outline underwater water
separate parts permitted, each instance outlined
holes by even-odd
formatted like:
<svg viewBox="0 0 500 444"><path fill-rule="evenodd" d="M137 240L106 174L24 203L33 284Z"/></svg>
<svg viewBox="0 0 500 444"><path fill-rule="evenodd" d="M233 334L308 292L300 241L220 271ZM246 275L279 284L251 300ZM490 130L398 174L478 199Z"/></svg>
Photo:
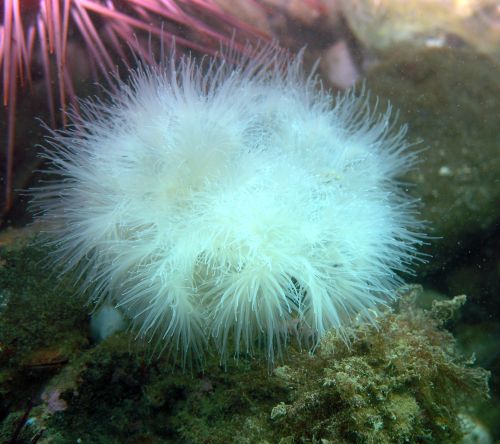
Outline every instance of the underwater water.
<svg viewBox="0 0 500 444"><path fill-rule="evenodd" d="M17 86L14 111L11 98L0 121L0 137L14 150L0 154L5 188L0 239L0 443L293 443L297 442L366 443L417 442L442 443L494 443L500 439L500 320L497 301L500 278L500 137L498 132L500 111L499 11L487 1L463 2L409 2L402 12L395 1L290 1L188 2L143 2L142 16L130 5L115 4L120 16L98 9L72 11L67 38L65 83L60 83L57 53L49 53L49 65L42 64L41 39L34 39L32 59L24 58L18 76L32 69L30 81ZM63 128L63 118L49 107L61 108L61 84L69 107L74 97L96 95L106 104L110 98L96 82L113 91L113 81L105 76L116 66L126 86L130 68L138 68L130 50L147 64L166 56L171 35L177 38L176 56L193 54L194 71L177 69L180 83L167 79L169 123L165 129L166 149L176 155L161 157L151 129L165 108L148 108L141 125L149 174L125 176L135 161L134 124L144 93L129 101L114 101L114 107L130 105L117 124L118 108L79 108L75 113L105 122L97 132L76 122L62 151L48 142L49 127ZM258 51L242 56L249 47L271 41L296 55L304 46L303 63L306 74L317 64L318 83L299 80L290 73L296 65ZM368 112L350 121L351 105L327 113L340 100L327 96L352 88L365 94ZM201 56L215 53L222 45L234 45L225 57L230 70L197 68ZM173 246L181 248L173 264L156 270L157 281L145 277L144 267ZM41 217L28 208L33 188L40 187L50 197ZM138 193L142 207L113 220L140 188L152 184L159 193ZM197 85L189 76L193 71L216 86L205 97L203 79L190 95L177 92L173 86ZM77 199L92 187L92 200L116 185L116 193L104 203ZM238 63L259 67L253 87L248 86L255 73L238 76ZM23 6L24 30L43 9ZM167 138L186 115L186 123L173 139L196 142L177 146ZM6 50L2 51L3 93L8 87ZM216 199L207 199L206 185L218 178ZM161 236L154 237L147 222L163 221ZM1 17L3 43L9 18L6 8ZM201 213L204 218L191 232L184 228ZM153 83L146 91L154 95L166 85ZM143 257L137 254L147 241L154 246ZM187 269L175 283L170 278L185 265ZM88 18L87 27L79 28L75 17ZM15 122L13 144L8 143L12 118ZM51 161L58 167L55 175L46 175ZM191 121L205 124L200 132L189 126ZM116 156L100 156L101 151L115 149ZM161 295L179 293L167 303ZM400 126L407 125L407 133L397 137ZM129 48L126 36L138 35ZM233 144L244 147L234 157ZM192 193L198 200L181 200Z"/></svg>

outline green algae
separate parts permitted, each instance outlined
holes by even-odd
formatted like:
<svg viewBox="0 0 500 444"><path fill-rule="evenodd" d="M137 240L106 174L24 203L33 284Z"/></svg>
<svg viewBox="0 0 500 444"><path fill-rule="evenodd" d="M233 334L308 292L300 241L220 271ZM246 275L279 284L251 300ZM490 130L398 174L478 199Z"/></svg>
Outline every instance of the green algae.
<svg viewBox="0 0 500 444"><path fill-rule="evenodd" d="M45 383L77 354L88 346L86 328L88 315L86 310L84 297L76 295L66 279L61 279L45 265L47 261L47 253L38 247L21 245L0 248L0 413L3 417L13 410L26 408L30 401L39 396L39 392Z"/></svg>
<svg viewBox="0 0 500 444"><path fill-rule="evenodd" d="M426 311L417 307L416 300L422 296L419 287L409 287L401 291L400 301L395 310L381 315L377 326L359 325L348 331L349 343L334 332L327 333L314 355L291 344L281 362L271 372L263 355L243 355L221 367L217 354L209 352L203 369L183 369L166 355L155 356L127 332L119 332L97 345L88 342L88 308L66 280L45 270L46 253L35 247L5 249L1 252L0 287L4 296L0 321L1 360L0 377L1 420L0 435L7 443L23 418L28 401L32 399L33 407L15 442L26 443L38 436L38 443L234 443L390 443L394 442L461 443L463 431L459 415L474 412L475 400L487 397L487 372L474 366L471 358L459 355L453 337L443 327L465 301L464 297L436 302ZM59 408L54 408L42 393L52 394Z"/></svg>
<svg viewBox="0 0 500 444"><path fill-rule="evenodd" d="M288 376L299 389L292 390L285 414L281 419L283 429L289 430L294 442L313 442L321 438L333 442L365 442L374 443L397 442L423 442L456 443L463 437L458 414L463 406L470 405L470 398L487 396L488 372L471 366L472 362L460 356L456 351L453 337L440 326L464 300L463 296L450 300L445 310L443 300L434 311L426 312L416 308L413 301L420 291L418 287L412 287L402 296L399 313L387 313L380 318L377 329L372 326L361 325L351 330L351 340L349 345L333 331L323 339L317 354L301 364L299 355L292 374Z"/></svg>

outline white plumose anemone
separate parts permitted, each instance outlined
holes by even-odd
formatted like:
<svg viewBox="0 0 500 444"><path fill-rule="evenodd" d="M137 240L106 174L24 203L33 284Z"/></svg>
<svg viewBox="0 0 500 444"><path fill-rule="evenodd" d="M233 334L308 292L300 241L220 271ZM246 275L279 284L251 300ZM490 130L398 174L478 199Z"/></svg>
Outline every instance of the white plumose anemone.
<svg viewBox="0 0 500 444"><path fill-rule="evenodd" d="M76 268L84 288L91 287L96 302L109 301L125 310L143 338L156 338L165 347L187 356L202 357L204 345L213 340L224 359L230 351L250 350L257 342L265 347L271 362L295 326L315 342L329 328L341 329L354 318L372 321L379 305L389 302L401 281L396 272L407 271L421 240L421 224L415 219L416 203L404 194L396 178L413 166L416 157L405 140L405 128L394 128L389 109L381 115L370 109L368 100L349 92L335 97L323 89L316 77L303 75L300 55L293 60L273 49L264 49L232 64L227 58L195 60L189 57L176 61L173 55L165 62L132 71L129 83L120 82L108 102L91 100L80 103L80 114L71 114L73 125L64 131L53 132L44 154L54 177L33 191L39 217L49 223L57 260L67 269Z"/></svg>

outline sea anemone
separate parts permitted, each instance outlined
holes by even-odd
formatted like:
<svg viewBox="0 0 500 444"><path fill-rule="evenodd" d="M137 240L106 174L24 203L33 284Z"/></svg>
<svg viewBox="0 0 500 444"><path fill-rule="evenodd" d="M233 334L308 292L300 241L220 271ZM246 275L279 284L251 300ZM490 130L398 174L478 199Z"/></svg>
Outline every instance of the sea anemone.
<svg viewBox="0 0 500 444"><path fill-rule="evenodd" d="M328 329L343 331L351 321L374 322L379 307L395 298L395 288L403 282L397 273L409 271L422 239L422 224L416 220L417 202L406 195L398 178L415 164L416 153L405 140L406 127L396 127L389 108L380 114L365 94L352 91L335 96L325 90L314 74L306 75L302 68L302 52L294 58L268 46L232 62L234 54L213 58L182 57L178 62L173 54L156 63L132 70L128 82L119 81L108 100L85 100L80 105L80 113L69 113L70 127L52 133L44 156L48 163L45 182L34 191L33 204L51 236L55 259L66 270L75 269L82 290L89 289L96 303L109 302L126 311L140 336L182 356L183 360L203 357L206 342L215 343L223 361L231 353L252 352L255 346L264 348L271 363L296 326L298 337L313 346Z"/></svg>

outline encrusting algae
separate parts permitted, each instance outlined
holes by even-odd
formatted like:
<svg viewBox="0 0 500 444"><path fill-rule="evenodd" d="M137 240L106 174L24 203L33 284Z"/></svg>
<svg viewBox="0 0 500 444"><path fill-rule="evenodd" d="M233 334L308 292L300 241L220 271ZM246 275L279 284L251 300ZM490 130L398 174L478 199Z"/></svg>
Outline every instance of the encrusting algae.
<svg viewBox="0 0 500 444"><path fill-rule="evenodd" d="M300 358L293 367L285 366L276 369L274 373L290 390L290 398L286 403L278 404L271 415L280 425L280 430L289 432L289 436L280 442L314 442L321 438L323 443L361 442L365 443L418 442L459 443L463 435L459 415L463 406L470 405L470 397L488 397L488 372L480 368L471 367L474 358L468 360L457 353L454 338L442 326L465 302L465 296L459 296L447 301L434 301L431 312L417 308L416 301L422 290L418 285L401 290L403 294L397 312L384 314L379 320L378 329L367 325L359 325L350 331L351 340L349 347L335 331L331 331L322 341L316 356L296 355Z"/></svg>
<svg viewBox="0 0 500 444"><path fill-rule="evenodd" d="M380 314L376 326L354 325L347 332L349 341L332 331L325 336L314 354L290 344L280 366L269 372L264 352L253 356L244 354L222 367L216 352L209 353L204 371L195 375L174 365L165 355L152 360L126 332L117 333L98 344L89 344L86 322L75 323L71 335L78 337L69 350L63 335L53 331L68 326L62 319L47 322L55 306L70 302L72 314L78 305L66 280L47 286L49 277L33 279L22 293L15 272L20 269L25 277L39 267L41 253L30 247L20 251L3 251L0 272L0 286L5 297L0 319L1 365L0 397L2 416L0 439L6 443L15 436L17 443L29 442L34 435L40 443L94 442L119 443L294 443L464 443L463 415L473 415L475 402L488 397L488 372L472 365L473 359L461 356L450 333L443 327L465 301L464 295L436 303L428 311L418 308L416 302L422 292L420 287L412 286L401 289L397 308ZM41 372L36 360L50 349L50 356L65 356ZM51 300L50 304L38 304L39 311L22 311L34 296ZM30 348L24 345L31 335L21 327L25 323L41 330ZM75 318L85 319L86 308L82 308L82 315ZM36 290L38 281L43 293Z"/></svg>

